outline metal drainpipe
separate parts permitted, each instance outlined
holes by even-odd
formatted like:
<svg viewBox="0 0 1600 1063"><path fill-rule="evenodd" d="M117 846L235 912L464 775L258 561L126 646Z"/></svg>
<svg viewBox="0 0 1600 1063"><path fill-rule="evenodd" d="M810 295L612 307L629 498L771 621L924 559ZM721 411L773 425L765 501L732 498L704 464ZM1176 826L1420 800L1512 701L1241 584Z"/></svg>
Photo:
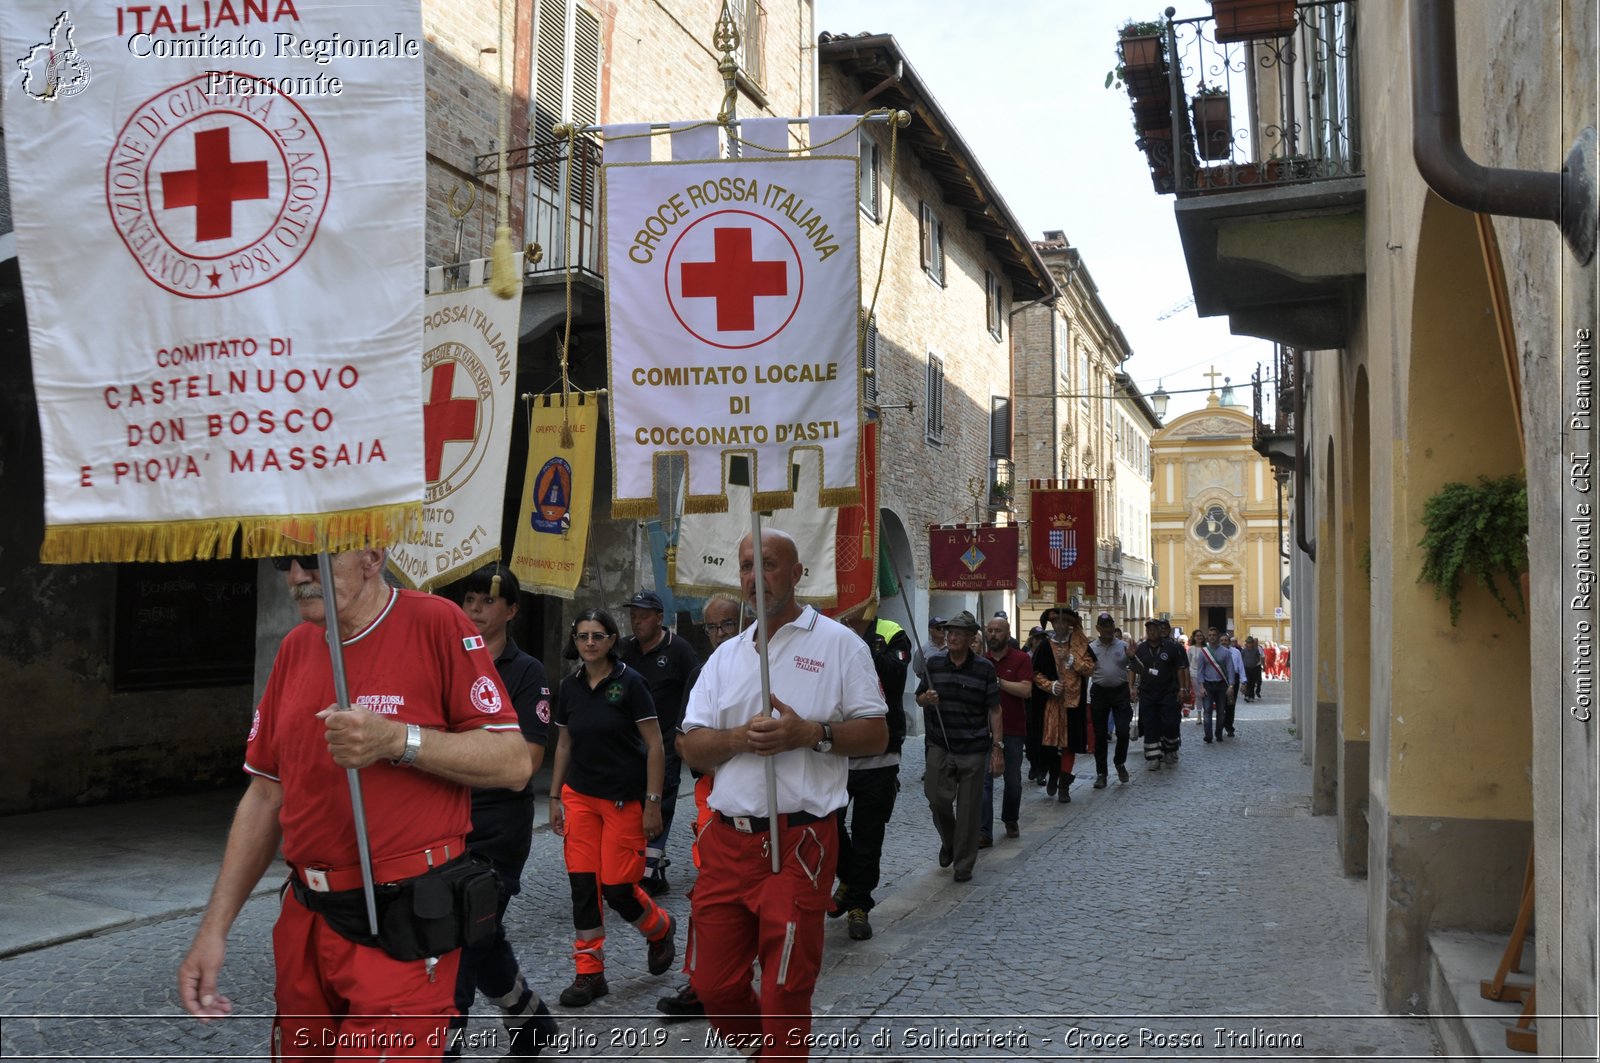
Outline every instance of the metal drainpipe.
<svg viewBox="0 0 1600 1063"><path fill-rule="evenodd" d="M1411 0L1413 120L1413 153L1419 171L1430 188L1447 202L1478 213L1549 220L1557 224L1579 265L1586 265L1593 259L1596 243L1596 197L1592 162L1597 144L1594 126L1585 127L1573 145L1560 173L1483 166L1466 155L1461 139L1454 0Z"/></svg>

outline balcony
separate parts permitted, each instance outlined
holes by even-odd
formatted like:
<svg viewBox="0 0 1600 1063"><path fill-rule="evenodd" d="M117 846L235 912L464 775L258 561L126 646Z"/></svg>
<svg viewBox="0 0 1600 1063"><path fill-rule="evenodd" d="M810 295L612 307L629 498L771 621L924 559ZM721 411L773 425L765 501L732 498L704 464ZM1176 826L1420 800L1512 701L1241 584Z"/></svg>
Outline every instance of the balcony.
<svg viewBox="0 0 1600 1063"><path fill-rule="evenodd" d="M1263 379L1259 364L1252 378L1253 432L1252 447L1271 463L1276 473L1292 471L1296 463L1297 358L1291 349L1280 346L1275 351L1274 377Z"/></svg>
<svg viewBox="0 0 1600 1063"><path fill-rule="evenodd" d="M1138 51L1123 37L1121 76L1132 102L1138 145L1145 153L1156 190L1175 195L1175 215L1200 316L1229 316L1231 331L1310 349L1344 346L1348 338L1344 299L1364 272L1364 178L1361 143L1356 1L1240 0L1248 16L1284 18L1277 25L1233 26L1223 16L1225 5L1217 2L1210 17L1165 21L1149 36L1155 47Z"/></svg>
<svg viewBox="0 0 1600 1063"><path fill-rule="evenodd" d="M1013 460L1009 457L991 456L989 460L989 504L991 508L1009 510L1014 509L1015 489L1015 468Z"/></svg>
<svg viewBox="0 0 1600 1063"><path fill-rule="evenodd" d="M513 186L524 188L524 288L521 336L524 340L542 332L565 316L568 264L573 268L573 313L580 318L600 313L603 289L603 231L600 222L599 179L603 151L596 139L580 135L575 141L553 140L524 145L506 153L506 169ZM498 173L500 154L479 155L475 161L476 176L489 181ZM491 200L488 227L493 228Z"/></svg>

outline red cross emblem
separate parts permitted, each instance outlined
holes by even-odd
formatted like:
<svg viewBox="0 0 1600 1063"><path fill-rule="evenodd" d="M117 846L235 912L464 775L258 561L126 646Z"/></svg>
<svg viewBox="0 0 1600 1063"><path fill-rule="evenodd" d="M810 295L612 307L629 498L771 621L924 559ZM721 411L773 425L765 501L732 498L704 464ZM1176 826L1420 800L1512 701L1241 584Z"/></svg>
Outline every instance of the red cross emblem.
<svg viewBox="0 0 1600 1063"><path fill-rule="evenodd" d="M431 373L429 398L424 405L424 478L427 483L436 483L440 478L444 444L454 441L473 441L475 437L478 401L472 398L453 398L456 363L451 360L433 366Z"/></svg>
<svg viewBox="0 0 1600 1063"><path fill-rule="evenodd" d="M686 330L705 343L722 349L745 349L765 343L784 329L798 310L804 290L804 272L799 253L788 233L768 217L748 210L728 209L709 213L686 228L670 248L665 272L666 292L671 310Z"/></svg>
<svg viewBox="0 0 1600 1063"><path fill-rule="evenodd" d="M752 331L755 327L755 299L759 296L779 296L788 294L786 264L783 260L753 261L751 228L718 228L714 234L715 259L710 262L690 262L682 265L682 292L689 298L713 298L716 302L717 331Z"/></svg>
<svg viewBox="0 0 1600 1063"><path fill-rule="evenodd" d="M225 239L233 236L233 204L238 201L267 199L268 193L268 165L266 161L233 162L230 157L230 131L226 126L194 133L195 167L190 170L162 172L161 176L164 209L196 207L196 239L202 241Z"/></svg>

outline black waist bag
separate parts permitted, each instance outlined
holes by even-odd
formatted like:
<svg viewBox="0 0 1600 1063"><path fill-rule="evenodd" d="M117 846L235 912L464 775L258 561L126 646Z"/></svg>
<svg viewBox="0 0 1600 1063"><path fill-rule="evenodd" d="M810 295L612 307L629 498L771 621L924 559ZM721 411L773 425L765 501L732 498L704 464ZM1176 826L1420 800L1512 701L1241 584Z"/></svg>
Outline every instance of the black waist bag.
<svg viewBox="0 0 1600 1063"><path fill-rule="evenodd" d="M322 916L331 928L352 943L380 948L395 960L406 961L441 956L458 948L478 942L493 933L498 923L499 898L497 876L487 862L468 854L411 879L374 887L379 930L377 937L371 934L362 889L318 893L305 885L296 874L289 880L296 899L306 908Z"/></svg>

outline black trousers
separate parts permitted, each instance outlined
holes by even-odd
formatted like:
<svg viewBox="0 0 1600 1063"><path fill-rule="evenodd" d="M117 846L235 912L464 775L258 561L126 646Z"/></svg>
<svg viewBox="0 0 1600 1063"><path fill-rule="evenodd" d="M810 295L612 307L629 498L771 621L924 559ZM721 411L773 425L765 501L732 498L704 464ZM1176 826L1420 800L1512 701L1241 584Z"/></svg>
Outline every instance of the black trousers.
<svg viewBox="0 0 1600 1063"><path fill-rule="evenodd" d="M499 912L494 933L461 950L455 992L455 1003L458 1014L449 1020L449 1048L445 1058L455 1059L461 1054L460 1032L465 1029L469 1012L477 991L481 988L485 996L492 999L506 996L517 983L520 967L504 930L504 917L513 893L511 888L520 878L521 867L512 869L496 862L495 867L499 881Z"/></svg>
<svg viewBox="0 0 1600 1063"><path fill-rule="evenodd" d="M1124 684L1105 686L1097 685L1091 686L1089 706L1090 715L1096 735L1094 752L1097 774L1103 776L1108 774L1109 719L1115 719L1116 741L1113 763L1121 766L1126 762L1132 719L1132 709L1128 686Z"/></svg>
<svg viewBox="0 0 1600 1063"><path fill-rule="evenodd" d="M1246 667L1246 673L1245 696L1252 699L1259 698L1261 694L1261 687L1263 676L1263 669L1260 665L1252 667Z"/></svg>
<svg viewBox="0 0 1600 1063"><path fill-rule="evenodd" d="M845 912L858 907L870 912L875 903L872 895L880 880L880 864L887 823L891 818L898 790L898 764L850 770L848 778L849 805L838 812L839 853L837 874L841 889L840 906Z"/></svg>

